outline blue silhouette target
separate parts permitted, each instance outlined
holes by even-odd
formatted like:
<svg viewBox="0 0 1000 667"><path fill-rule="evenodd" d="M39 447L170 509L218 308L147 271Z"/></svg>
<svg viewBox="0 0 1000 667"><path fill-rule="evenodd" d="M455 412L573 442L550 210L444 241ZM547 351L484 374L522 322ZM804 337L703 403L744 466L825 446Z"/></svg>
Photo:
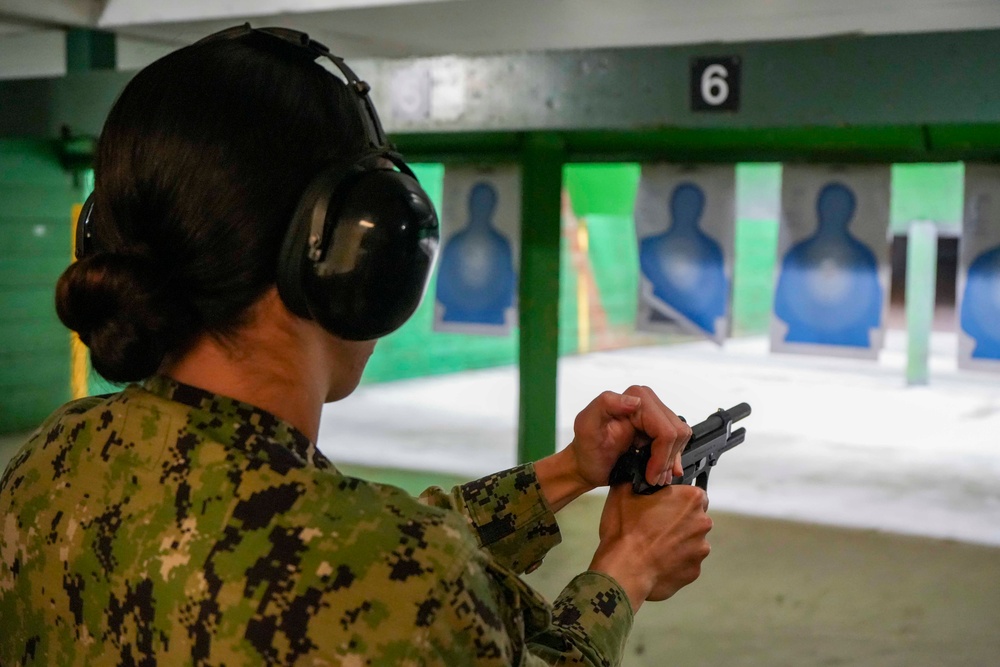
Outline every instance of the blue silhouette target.
<svg viewBox="0 0 1000 667"><path fill-rule="evenodd" d="M775 315L787 324L786 342L867 348L871 348L870 332L879 327L883 305L883 291L879 281L877 260L871 249L851 234L849 228L856 209L856 197L850 187L838 182L831 182L824 186L817 197L816 208L818 227L814 235L794 245L784 257L774 303Z"/></svg>
<svg viewBox="0 0 1000 667"><path fill-rule="evenodd" d="M444 245L438 273L436 298L443 308L442 321L459 324L504 326L508 309L513 307L517 284L511 242L492 223L498 200L497 189L488 183L480 180L470 189L468 200L468 219L466 227L452 236Z"/></svg>
<svg viewBox="0 0 1000 667"><path fill-rule="evenodd" d="M703 331L713 336L719 335L717 328L720 318L725 318L728 301L729 288L723 251L719 243L699 228L705 205L705 192L695 183L684 182L677 185L671 194L669 205L671 223L665 232L645 238L640 243L639 255L642 273L650 281L653 296Z"/></svg>
<svg viewBox="0 0 1000 667"><path fill-rule="evenodd" d="M980 254L970 265L962 298L960 320L961 328L976 341L971 356L975 359L985 359L1000 360L1000 245Z"/></svg>

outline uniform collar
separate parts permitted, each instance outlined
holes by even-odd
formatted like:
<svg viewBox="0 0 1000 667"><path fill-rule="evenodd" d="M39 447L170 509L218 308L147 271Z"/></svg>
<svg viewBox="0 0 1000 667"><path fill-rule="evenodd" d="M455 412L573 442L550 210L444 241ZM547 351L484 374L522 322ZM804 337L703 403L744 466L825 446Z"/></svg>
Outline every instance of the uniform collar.
<svg viewBox="0 0 1000 667"><path fill-rule="evenodd" d="M182 383L158 374L144 382L143 388L157 396L192 408L188 428L210 437L214 440L242 449L253 450L267 449L276 444L285 447L306 463L320 467L330 467L329 463L307 436L292 425L269 412L244 402Z"/></svg>

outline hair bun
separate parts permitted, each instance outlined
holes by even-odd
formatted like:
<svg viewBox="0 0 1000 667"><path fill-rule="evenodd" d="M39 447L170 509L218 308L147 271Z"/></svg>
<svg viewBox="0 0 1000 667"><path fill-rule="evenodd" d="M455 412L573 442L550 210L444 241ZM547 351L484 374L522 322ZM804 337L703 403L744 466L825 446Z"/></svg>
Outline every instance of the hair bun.
<svg viewBox="0 0 1000 667"><path fill-rule="evenodd" d="M58 281L56 291L56 310L61 321L69 328L77 332L84 343L90 348L92 366L102 377L114 382L129 382L149 377L157 371L165 355L178 338L178 332L186 329L181 310L174 303L166 287L165 272L148 253L132 252L128 253L99 253L76 262L67 268Z"/></svg>

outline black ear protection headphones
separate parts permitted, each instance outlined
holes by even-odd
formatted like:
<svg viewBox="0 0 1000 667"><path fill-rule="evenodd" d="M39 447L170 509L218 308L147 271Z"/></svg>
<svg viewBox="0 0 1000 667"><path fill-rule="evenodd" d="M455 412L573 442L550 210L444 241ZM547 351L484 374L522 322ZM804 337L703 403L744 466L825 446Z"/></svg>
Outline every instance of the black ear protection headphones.
<svg viewBox="0 0 1000 667"><path fill-rule="evenodd" d="M388 142L369 94L370 88L341 59L306 34L283 28L254 29L247 24L207 36L202 42L224 39L248 39L273 50L292 50L313 61L325 57L343 74L366 133L367 151L354 163L333 163L316 175L303 194L280 249L276 284L285 306L299 317L314 319L330 333L347 340L371 340L397 330L416 311L428 284L437 250L440 225L432 203L403 159ZM81 211L76 228L76 257L80 259L104 250L95 234L93 214L94 198L91 194Z"/></svg>

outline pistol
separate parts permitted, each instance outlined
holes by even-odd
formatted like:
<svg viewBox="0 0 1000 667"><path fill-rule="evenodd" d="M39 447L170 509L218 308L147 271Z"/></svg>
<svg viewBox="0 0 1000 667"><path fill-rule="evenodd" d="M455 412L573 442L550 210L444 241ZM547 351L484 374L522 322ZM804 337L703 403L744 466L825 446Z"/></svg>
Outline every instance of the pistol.
<svg viewBox="0 0 1000 667"><path fill-rule="evenodd" d="M745 428L732 429L732 424L748 416L752 410L745 401L727 410L720 409L702 422L692 427L692 435L682 454L683 475L672 479L671 484L691 484L693 480L697 486L707 491L709 473L723 453L742 443L745 438ZM609 480L610 485L627 482L632 484L633 493L647 495L655 492L669 485L649 485L645 479L645 470L651 454L650 438L642 434L617 461L611 472Z"/></svg>

